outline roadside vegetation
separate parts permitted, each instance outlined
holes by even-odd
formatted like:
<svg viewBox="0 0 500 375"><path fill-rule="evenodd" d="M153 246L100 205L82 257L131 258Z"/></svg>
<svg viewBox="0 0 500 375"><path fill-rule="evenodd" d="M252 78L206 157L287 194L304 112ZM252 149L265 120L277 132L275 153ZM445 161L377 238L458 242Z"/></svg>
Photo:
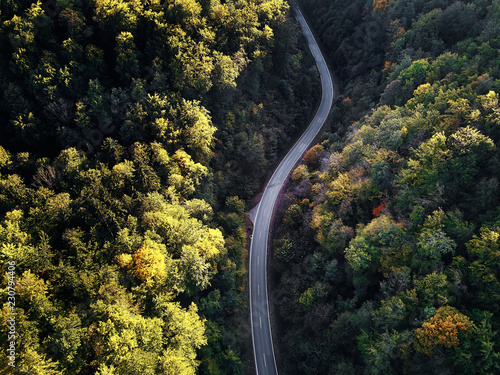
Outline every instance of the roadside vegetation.
<svg viewBox="0 0 500 375"><path fill-rule="evenodd" d="M331 115L332 127L320 143L307 152L302 163L294 170L281 208L282 219L276 234L274 250L274 267L278 275L279 295L283 296L278 305L282 330L282 374L492 374L500 372L500 282L500 203L499 199L500 143L500 1L431 1L335 1L313 0L301 2L342 84L341 95Z"/></svg>
<svg viewBox="0 0 500 375"><path fill-rule="evenodd" d="M267 170L309 117L317 97L318 78L311 59L302 54L303 42L283 0L198 1L194 0L64 0L52 1L8 0L0 2L0 262L7 273L7 262L16 262L16 374L244 374L248 336L240 332L249 319L244 291L246 250L244 224L248 201L259 191ZM8 343L7 277L1 279L1 342ZM6 350L0 350L0 373L9 369Z"/></svg>

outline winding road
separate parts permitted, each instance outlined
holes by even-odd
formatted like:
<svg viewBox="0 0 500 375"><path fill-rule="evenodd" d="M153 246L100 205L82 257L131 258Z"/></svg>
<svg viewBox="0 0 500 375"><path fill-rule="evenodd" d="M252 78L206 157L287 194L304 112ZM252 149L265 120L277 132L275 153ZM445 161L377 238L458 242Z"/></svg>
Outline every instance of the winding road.
<svg viewBox="0 0 500 375"><path fill-rule="evenodd" d="M272 215L276 200L283 185L289 174L321 129L330 111L334 97L333 82L328 67L311 31L302 14L296 6L292 5L297 19L305 35L321 76L322 92L322 97L320 105L313 119L308 127L274 172L265 189L260 202L254 210L256 213L253 219L254 227L250 249L249 272L251 325L255 364L257 375L278 375L277 367L274 353L269 312L267 281L267 245Z"/></svg>

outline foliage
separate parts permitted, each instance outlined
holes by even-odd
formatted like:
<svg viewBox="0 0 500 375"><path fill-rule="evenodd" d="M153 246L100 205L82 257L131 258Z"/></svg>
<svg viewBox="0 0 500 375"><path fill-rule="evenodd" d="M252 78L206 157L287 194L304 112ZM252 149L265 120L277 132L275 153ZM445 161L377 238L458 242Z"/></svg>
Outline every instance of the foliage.
<svg viewBox="0 0 500 375"><path fill-rule="evenodd" d="M499 141L498 95L500 84L498 26L500 22L497 1L383 1L363 0L351 2L314 0L300 2L304 12L311 21L340 80L340 95L331 114L332 126L315 150L321 148L318 160L306 161L295 169L279 211L282 219L276 230L274 267L278 274L278 290L284 296L279 306L283 344L283 371L290 374L337 373L356 374L436 374L453 373L490 374L498 372L500 347L498 339L500 290L498 256L500 203L498 199Z"/></svg>
<svg viewBox="0 0 500 375"><path fill-rule="evenodd" d="M273 164L313 110L318 77L311 57L303 53L306 47L285 1L118 0L17 2L0 1L0 89L2 96L0 115L0 253L1 262L16 261L20 343L17 366L20 373L235 374L244 372L246 337L237 330L246 312L244 287L246 246L244 225L247 202L260 188L268 165ZM0 358L3 369L7 362L4 350ZM5 342L8 327L4 324L1 335Z"/></svg>
<svg viewBox="0 0 500 375"><path fill-rule="evenodd" d="M469 318L452 307L445 306L438 309L433 317L424 322L423 327L416 330L416 340L415 345L416 351L431 356L436 346L443 346L449 348L458 346L460 343L458 336L459 332L466 332L472 327L473 323Z"/></svg>

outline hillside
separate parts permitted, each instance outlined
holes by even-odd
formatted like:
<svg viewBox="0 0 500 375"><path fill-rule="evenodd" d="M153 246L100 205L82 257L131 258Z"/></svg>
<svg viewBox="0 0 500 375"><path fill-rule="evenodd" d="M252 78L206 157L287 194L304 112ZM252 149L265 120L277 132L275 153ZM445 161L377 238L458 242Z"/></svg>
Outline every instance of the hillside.
<svg viewBox="0 0 500 375"><path fill-rule="evenodd" d="M14 368L15 373L46 374L239 374L245 371L247 337L238 332L249 318L244 291L246 249L244 225L247 200L258 193L268 168L297 133L314 108L318 78L311 59L302 54L304 44L283 0L198 1L194 0L49 0L44 2L7 0L0 3L0 200L0 260L6 276L2 278L2 342L7 345L10 331L15 330L15 359L7 358L7 346L0 353L0 373ZM15 312L15 325L6 321Z"/></svg>
<svg viewBox="0 0 500 375"><path fill-rule="evenodd" d="M342 95L331 115L332 127L320 143L311 149L293 173L281 209L282 222L275 237L274 266L278 276L279 309L283 338L282 374L493 374L500 371L499 313L500 299L499 269L500 207L499 197L500 87L500 1L328 1L316 0L302 2L343 84Z"/></svg>

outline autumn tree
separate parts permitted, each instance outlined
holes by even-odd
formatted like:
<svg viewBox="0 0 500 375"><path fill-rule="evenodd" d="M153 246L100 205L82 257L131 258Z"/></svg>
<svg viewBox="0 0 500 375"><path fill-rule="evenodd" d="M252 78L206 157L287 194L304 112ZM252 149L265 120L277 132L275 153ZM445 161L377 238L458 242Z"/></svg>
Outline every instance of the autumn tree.
<svg viewBox="0 0 500 375"><path fill-rule="evenodd" d="M312 148L307 151L303 158L304 161L311 165L317 164L318 163L318 159L321 154L324 150L324 147L318 144L318 145L313 146Z"/></svg>
<svg viewBox="0 0 500 375"><path fill-rule="evenodd" d="M134 270L136 277L145 282L147 285L160 284L165 281L167 275L166 252L167 254L166 248L150 240L146 242L133 254L132 258L134 262Z"/></svg>
<svg viewBox="0 0 500 375"><path fill-rule="evenodd" d="M416 330L416 336L415 347L416 351L431 356L437 346L441 347L452 348L460 345L459 333L463 332L466 333L473 327L473 323L469 317L459 312L456 308L449 306L445 306L440 308L436 311L435 315L423 323L422 327Z"/></svg>

